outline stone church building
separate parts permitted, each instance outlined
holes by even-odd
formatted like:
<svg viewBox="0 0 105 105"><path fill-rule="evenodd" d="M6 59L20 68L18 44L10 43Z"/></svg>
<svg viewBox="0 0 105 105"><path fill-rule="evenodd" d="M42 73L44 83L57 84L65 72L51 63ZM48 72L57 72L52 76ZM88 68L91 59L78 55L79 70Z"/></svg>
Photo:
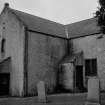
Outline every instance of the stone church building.
<svg viewBox="0 0 105 105"><path fill-rule="evenodd" d="M21 96L30 96L37 95L37 83L41 80L45 82L46 90L47 93L50 94L66 92L81 92L87 88L87 81L90 76L97 76L100 78L101 90L105 90L105 36L99 32L100 28L97 25L97 19L95 18L90 19L75 23L66 25L64 25L57 23L41 18L10 8L8 3L6 3L2 12L0 16L0 95Z"/></svg>

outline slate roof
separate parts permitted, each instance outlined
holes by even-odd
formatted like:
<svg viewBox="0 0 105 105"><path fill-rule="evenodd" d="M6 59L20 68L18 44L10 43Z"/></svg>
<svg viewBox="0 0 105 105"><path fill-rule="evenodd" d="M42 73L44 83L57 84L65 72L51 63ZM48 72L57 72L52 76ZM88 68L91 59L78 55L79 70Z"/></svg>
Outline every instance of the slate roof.
<svg viewBox="0 0 105 105"><path fill-rule="evenodd" d="M68 37L70 38L74 38L81 37L94 34L99 33L100 33L100 29L98 25L97 27L97 18L92 18L78 22L66 25L64 26L67 28L68 32Z"/></svg>
<svg viewBox="0 0 105 105"><path fill-rule="evenodd" d="M55 36L66 38L65 29L64 25L54 22L51 21L46 19L41 18L37 16L31 15L27 13L26 13L16 10L9 8L11 12L15 14L28 28L30 30L43 33L48 34Z"/></svg>
<svg viewBox="0 0 105 105"><path fill-rule="evenodd" d="M69 39L81 37L87 36L100 33L100 29L98 25L97 27L97 18L94 18L88 19L78 22L66 25L63 25L49 20L36 16L20 11L10 8L8 8L9 6L8 2L6 5L5 3L5 8L7 8L20 19L23 23L24 24L27 26L28 30L29 30L42 33L49 35L51 35L63 38Z"/></svg>
<svg viewBox="0 0 105 105"><path fill-rule="evenodd" d="M11 58L12 57L7 57L7 58L0 60L0 64L2 64L6 62L10 62Z"/></svg>

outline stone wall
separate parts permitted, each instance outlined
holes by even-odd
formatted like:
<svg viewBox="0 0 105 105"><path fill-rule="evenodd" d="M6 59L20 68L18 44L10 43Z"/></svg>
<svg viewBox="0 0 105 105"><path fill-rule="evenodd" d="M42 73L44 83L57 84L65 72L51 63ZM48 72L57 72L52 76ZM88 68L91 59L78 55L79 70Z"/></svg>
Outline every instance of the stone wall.
<svg viewBox="0 0 105 105"><path fill-rule="evenodd" d="M57 79L57 74L59 66L59 65L66 53L66 48L67 43L65 39L54 37L49 36L42 34L33 32L29 32L28 37L28 94L32 95L36 95L37 93L36 89L36 85L40 80L45 81L45 84L47 89L47 93L53 93L56 87Z"/></svg>
<svg viewBox="0 0 105 105"><path fill-rule="evenodd" d="M78 38L74 39L71 39L70 41L70 45L72 45L72 47L70 47L71 52L74 54L78 53L82 51L84 55L84 59L88 59L97 58L97 67L98 75L101 81L101 90L105 90L105 38L104 34L102 37L102 34L97 34L99 35L94 35L83 37ZM85 73L85 69L84 67L84 71Z"/></svg>

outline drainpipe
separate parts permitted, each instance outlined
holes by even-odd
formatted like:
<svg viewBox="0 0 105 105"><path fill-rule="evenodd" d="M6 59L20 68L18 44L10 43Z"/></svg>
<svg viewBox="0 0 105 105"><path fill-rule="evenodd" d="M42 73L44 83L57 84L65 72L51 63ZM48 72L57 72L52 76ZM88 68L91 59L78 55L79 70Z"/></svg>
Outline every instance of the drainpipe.
<svg viewBox="0 0 105 105"><path fill-rule="evenodd" d="M70 48L69 43L70 38L69 40L68 28L66 27L65 26L65 31L67 39L67 56L69 56L70 51L69 50L69 46Z"/></svg>
<svg viewBox="0 0 105 105"><path fill-rule="evenodd" d="M24 96L27 96L28 94L28 30L26 26L25 28L25 34L24 38L25 36L24 41Z"/></svg>

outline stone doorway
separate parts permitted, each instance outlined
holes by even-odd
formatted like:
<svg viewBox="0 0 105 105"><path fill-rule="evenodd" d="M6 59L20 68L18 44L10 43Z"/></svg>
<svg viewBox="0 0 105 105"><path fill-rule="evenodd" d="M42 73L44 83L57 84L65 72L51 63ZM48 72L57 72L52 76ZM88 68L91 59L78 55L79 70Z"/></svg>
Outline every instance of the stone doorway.
<svg viewBox="0 0 105 105"><path fill-rule="evenodd" d="M5 94L5 96L9 95L9 88L10 74L8 73L0 73L0 96L4 96Z"/></svg>
<svg viewBox="0 0 105 105"><path fill-rule="evenodd" d="M83 66L81 65L76 65L75 70L75 77L74 82L75 80L74 84L75 82L74 86L75 84L75 91L81 92L85 90L84 89L83 82L84 84L83 79Z"/></svg>

